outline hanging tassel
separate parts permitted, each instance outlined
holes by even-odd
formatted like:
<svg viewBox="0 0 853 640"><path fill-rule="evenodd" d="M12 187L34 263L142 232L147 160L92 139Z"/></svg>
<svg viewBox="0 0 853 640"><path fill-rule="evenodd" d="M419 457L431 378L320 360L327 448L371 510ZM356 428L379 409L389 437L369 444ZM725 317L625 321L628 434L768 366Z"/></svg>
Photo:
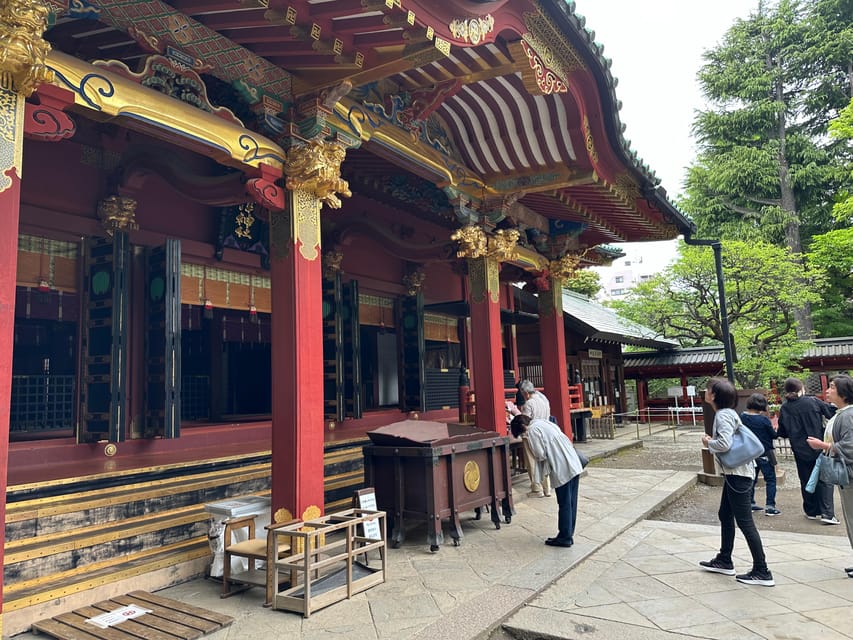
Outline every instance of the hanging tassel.
<svg viewBox="0 0 853 640"><path fill-rule="evenodd" d="M207 273L207 268L208 267L204 266L203 274L203 278L202 293L204 299L203 308L203 318L209 320L213 320L213 305L212 301L208 298L206 289Z"/></svg>
<svg viewBox="0 0 853 640"><path fill-rule="evenodd" d="M257 324L259 320L258 319L257 309L255 305L254 286L254 276L250 276L250 287L249 310L249 319L251 323Z"/></svg>

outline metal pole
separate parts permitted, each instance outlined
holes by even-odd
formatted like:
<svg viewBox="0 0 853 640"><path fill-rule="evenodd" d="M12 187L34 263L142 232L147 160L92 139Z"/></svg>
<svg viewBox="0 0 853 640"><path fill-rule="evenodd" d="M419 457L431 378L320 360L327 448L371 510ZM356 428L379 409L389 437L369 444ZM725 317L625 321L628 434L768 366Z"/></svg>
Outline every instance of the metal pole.
<svg viewBox="0 0 853 640"><path fill-rule="evenodd" d="M684 240L686 244L696 246L711 246L714 252L716 274L719 300L721 328L726 366L727 377L730 382L734 382L733 358L732 347L726 303L722 265L721 248L721 242L718 240L711 240L697 239L691 238L691 231L685 231L684 236Z"/></svg>
<svg viewBox="0 0 853 640"><path fill-rule="evenodd" d="M721 328L723 336L724 350L726 365L727 377L730 382L734 383L733 357L731 339L728 319L722 266L721 247L721 242L715 242L712 246L715 258L715 265L719 298L719 302L721 319Z"/></svg>

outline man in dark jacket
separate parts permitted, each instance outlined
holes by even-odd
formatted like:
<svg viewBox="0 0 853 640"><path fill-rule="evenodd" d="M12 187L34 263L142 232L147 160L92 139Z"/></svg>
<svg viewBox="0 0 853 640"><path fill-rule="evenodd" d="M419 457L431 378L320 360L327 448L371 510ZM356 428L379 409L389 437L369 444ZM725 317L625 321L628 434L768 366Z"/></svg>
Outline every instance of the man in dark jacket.
<svg viewBox="0 0 853 640"><path fill-rule="evenodd" d="M785 401L780 408L777 435L788 438L795 459L803 500L803 508L807 518L821 521L825 524L839 524L834 513L833 486L820 482L813 494L805 490L819 452L809 447L806 441L808 437L824 439L824 418L831 418L835 412L835 407L814 397L805 395L802 381L796 378L788 378L784 384Z"/></svg>

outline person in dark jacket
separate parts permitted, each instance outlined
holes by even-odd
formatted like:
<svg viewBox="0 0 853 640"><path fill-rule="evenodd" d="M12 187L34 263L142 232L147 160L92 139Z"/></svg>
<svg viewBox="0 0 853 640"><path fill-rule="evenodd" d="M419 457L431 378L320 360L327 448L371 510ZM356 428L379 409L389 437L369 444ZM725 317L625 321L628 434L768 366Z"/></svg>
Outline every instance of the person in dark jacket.
<svg viewBox="0 0 853 640"><path fill-rule="evenodd" d="M764 394L754 393L747 399L746 410L740 414L741 422L754 433L764 446L764 454L756 459L755 479L750 494L752 511L761 511L762 507L755 502L755 488L757 484L759 471L763 474L766 495L764 511L766 516L775 516L781 513L776 507L775 501L777 488L776 477L776 466L777 462L773 445L773 440L778 436L766 414L768 404Z"/></svg>
<svg viewBox="0 0 853 640"><path fill-rule="evenodd" d="M800 482L803 501L803 509L807 518L821 521L825 524L839 524L834 513L833 487L820 481L813 495L805 490L819 453L806 444L809 437L824 439L824 418L831 418L836 411L833 406L814 397L805 395L802 381L796 378L787 378L784 384L785 401L780 408L777 433L778 437L788 437L794 457Z"/></svg>

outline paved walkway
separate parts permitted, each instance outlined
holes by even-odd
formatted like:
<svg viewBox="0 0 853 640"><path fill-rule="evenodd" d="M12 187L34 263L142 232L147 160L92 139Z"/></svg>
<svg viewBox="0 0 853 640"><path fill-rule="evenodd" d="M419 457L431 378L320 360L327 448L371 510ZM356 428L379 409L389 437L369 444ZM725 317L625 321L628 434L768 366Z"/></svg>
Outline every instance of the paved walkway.
<svg viewBox="0 0 853 640"><path fill-rule="evenodd" d="M213 640L300 638L392 639L424 640L506 638L566 638L642 640L649 638L788 638L828 640L853 637L849 613L853 598L853 580L846 578L842 567L853 566L853 555L846 537L763 532L768 558L778 586L770 588L741 585L732 578L699 570L696 562L713 556L720 541L717 527L645 520L647 516L695 484L696 473L602 468L591 464L580 483L579 515L574 547L569 549L546 547L543 540L556 533L556 498L527 498L527 478L519 478L514 487L516 515L498 531L488 518L463 520L463 544L454 548L449 536L438 553L429 553L425 528L414 527L398 549L388 549L388 582L314 614L310 617L262 608L263 594L259 587L221 601L218 581L199 579L161 591L162 595L232 615L236 623L207 637ZM624 430L616 440L598 440L578 445L593 459L639 444L631 427ZM735 548L736 568L748 570L748 551L740 535Z"/></svg>

